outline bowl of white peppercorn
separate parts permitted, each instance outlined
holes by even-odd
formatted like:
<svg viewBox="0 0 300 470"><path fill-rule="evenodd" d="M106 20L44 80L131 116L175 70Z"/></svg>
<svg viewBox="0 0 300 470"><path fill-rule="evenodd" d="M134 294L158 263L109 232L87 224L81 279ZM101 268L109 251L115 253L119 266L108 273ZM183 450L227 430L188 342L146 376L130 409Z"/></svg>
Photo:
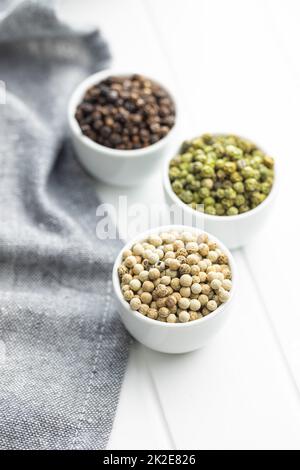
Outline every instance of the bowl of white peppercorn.
<svg viewBox="0 0 300 470"><path fill-rule="evenodd" d="M162 159L176 132L178 117L178 106L175 100L174 93L170 91L170 86L165 86L159 81L146 76L130 72L108 69L94 74L85 79L75 90L70 99L68 109L68 120L71 137L74 149L81 164L92 176L105 183L122 187L128 187L142 184L155 169Z"/></svg>
<svg viewBox="0 0 300 470"><path fill-rule="evenodd" d="M182 225L172 225L161 227L144 232L125 246L118 255L113 268L113 283L117 304L117 309L124 326L134 338L149 348L163 353L186 353L203 347L211 340L223 325L228 316L235 291L236 279L236 269L233 257L229 250L216 238L199 229Z"/></svg>
<svg viewBox="0 0 300 470"><path fill-rule="evenodd" d="M163 174L163 183L165 196L168 204L179 208L185 216L197 221L198 226L200 225L210 233L214 234L224 242L229 249L235 249L245 245L254 237L264 224L272 210L273 204L278 188L278 171L275 172L274 159L253 142L243 137L230 134L207 134L185 141L178 149L165 163Z"/></svg>

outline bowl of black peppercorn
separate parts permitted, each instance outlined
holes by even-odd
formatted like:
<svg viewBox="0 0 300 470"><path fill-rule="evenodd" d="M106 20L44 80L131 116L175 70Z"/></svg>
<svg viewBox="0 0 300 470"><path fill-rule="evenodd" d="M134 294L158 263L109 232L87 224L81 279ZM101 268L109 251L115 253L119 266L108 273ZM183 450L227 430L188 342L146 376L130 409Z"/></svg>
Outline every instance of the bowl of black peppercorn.
<svg viewBox="0 0 300 470"><path fill-rule="evenodd" d="M68 110L68 119L71 137L75 151L82 166L95 178L107 184L126 187L142 184L162 160L174 137L177 127L177 118L178 110L173 94L170 89L157 80L144 75L133 73L122 73L110 69L93 74L85 79L75 90L70 98Z"/></svg>

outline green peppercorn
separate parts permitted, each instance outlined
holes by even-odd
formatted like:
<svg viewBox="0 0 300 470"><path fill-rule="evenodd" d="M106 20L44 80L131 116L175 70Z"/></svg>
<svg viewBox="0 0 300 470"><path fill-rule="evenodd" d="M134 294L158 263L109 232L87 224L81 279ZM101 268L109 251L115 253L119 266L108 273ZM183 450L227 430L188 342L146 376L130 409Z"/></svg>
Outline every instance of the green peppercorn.
<svg viewBox="0 0 300 470"><path fill-rule="evenodd" d="M221 188L218 188L216 194L217 192L217 196L219 199L223 199L225 196L225 189Z"/></svg>
<svg viewBox="0 0 300 470"><path fill-rule="evenodd" d="M238 208L234 206L230 207L227 211L227 215L230 216L237 215L239 212Z"/></svg>
<svg viewBox="0 0 300 470"><path fill-rule="evenodd" d="M173 190L176 194L180 194L182 192L183 188L183 184L180 180L176 180L172 183L172 188Z"/></svg>
<svg viewBox="0 0 300 470"><path fill-rule="evenodd" d="M248 178L252 178L253 176L253 168L250 166L246 166L242 169L241 174L245 179Z"/></svg>
<svg viewBox="0 0 300 470"><path fill-rule="evenodd" d="M202 176L205 177L210 177L214 176L214 170L211 166L207 165L204 165L202 171Z"/></svg>
<svg viewBox="0 0 300 470"><path fill-rule="evenodd" d="M184 202L188 204L193 202L193 193L191 191L187 190L188 191L182 191L180 195L180 197L182 200Z"/></svg>
<svg viewBox="0 0 300 470"><path fill-rule="evenodd" d="M246 201L245 197L241 194L238 194L235 199L234 202L235 206L240 207L244 205Z"/></svg>
<svg viewBox="0 0 300 470"><path fill-rule="evenodd" d="M245 190L244 185L242 182L238 182L233 185L234 190L238 193L244 193Z"/></svg>
<svg viewBox="0 0 300 470"><path fill-rule="evenodd" d="M258 188L258 184L256 180L253 178L249 178L245 180L245 186L246 190L250 192L254 191Z"/></svg>
<svg viewBox="0 0 300 470"><path fill-rule="evenodd" d="M230 179L233 183L240 182L244 179L243 178L241 174L237 171L233 173L232 173L230 177Z"/></svg>
<svg viewBox="0 0 300 470"><path fill-rule="evenodd" d="M224 197L230 199L235 199L236 197L236 193L234 189L232 188L226 188L224 191Z"/></svg>
<svg viewBox="0 0 300 470"><path fill-rule="evenodd" d="M261 192L265 194L266 195L268 195L271 189L271 185L267 182L263 182L260 187Z"/></svg>
<svg viewBox="0 0 300 470"><path fill-rule="evenodd" d="M206 214L224 216L232 216L246 212L256 207L264 201L272 189L274 177L274 159L267 155L254 144L246 139L232 135L216 135L207 134L183 143L180 153L173 158L170 163L169 176L173 191L182 201L196 210L204 210Z"/></svg>
<svg viewBox="0 0 300 470"><path fill-rule="evenodd" d="M210 190L206 187L201 187L199 191L200 198L201 196L203 199L210 196Z"/></svg>
<svg viewBox="0 0 300 470"><path fill-rule="evenodd" d="M206 178L202 179L201 183L201 187L205 187L209 189L212 189L214 186L214 180L210 178Z"/></svg>
<svg viewBox="0 0 300 470"><path fill-rule="evenodd" d="M222 204L220 203L216 203L215 207L216 211L216 215L217 215L221 216L225 214L225 210Z"/></svg>
<svg viewBox="0 0 300 470"><path fill-rule="evenodd" d="M203 202L205 206L213 206L215 205L215 201L214 198L210 197L208 197L204 199Z"/></svg>
<svg viewBox="0 0 300 470"><path fill-rule="evenodd" d="M206 214L215 215L216 215L216 208L213 206L206 206L205 209L204 208Z"/></svg>
<svg viewBox="0 0 300 470"><path fill-rule="evenodd" d="M229 157L231 157L235 159L239 159L241 158L243 154L243 150L236 146L232 145L228 145L227 147L226 145L226 152Z"/></svg>
<svg viewBox="0 0 300 470"><path fill-rule="evenodd" d="M237 168L236 163L234 162L229 162L231 161L227 162L226 162L224 166L224 170L225 172L230 174L235 172Z"/></svg>

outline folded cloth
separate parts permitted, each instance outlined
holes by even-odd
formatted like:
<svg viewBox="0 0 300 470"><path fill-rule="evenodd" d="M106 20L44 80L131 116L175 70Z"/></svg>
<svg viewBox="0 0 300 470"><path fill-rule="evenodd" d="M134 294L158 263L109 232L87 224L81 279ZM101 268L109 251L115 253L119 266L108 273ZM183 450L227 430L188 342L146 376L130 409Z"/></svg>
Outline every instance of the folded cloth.
<svg viewBox="0 0 300 470"><path fill-rule="evenodd" d="M15 3L0 15L0 80L6 84L6 104L0 104L0 379L0 449L102 449L106 447L112 426L128 354L128 337L116 315L112 299L111 272L113 262L120 247L117 240L100 241L96 236L96 209L99 204L91 181L78 164L66 138L66 111L68 99L74 87L89 74L104 67L108 63L109 55L106 44L96 30L76 30L58 20L49 0L43 1L24 1Z"/></svg>

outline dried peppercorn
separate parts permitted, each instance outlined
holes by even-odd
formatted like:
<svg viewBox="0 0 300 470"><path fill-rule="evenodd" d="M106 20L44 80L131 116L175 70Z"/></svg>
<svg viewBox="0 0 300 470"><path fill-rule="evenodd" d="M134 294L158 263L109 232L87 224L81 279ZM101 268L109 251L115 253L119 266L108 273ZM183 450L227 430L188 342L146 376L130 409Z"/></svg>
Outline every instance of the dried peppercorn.
<svg viewBox="0 0 300 470"><path fill-rule="evenodd" d="M140 149L154 144L167 135L174 125L176 116L174 102L168 93L161 86L144 76L137 74L125 77L117 76L111 76L88 89L76 110L75 117L78 122L83 134L103 146L123 150Z"/></svg>
<svg viewBox="0 0 300 470"><path fill-rule="evenodd" d="M184 142L178 155L171 160L169 170L169 177L173 191L182 201L194 209L201 210L210 215L225 216L234 216L253 209L263 202L272 190L274 178L274 160L260 149L253 143L243 138L232 135L214 135L206 134L187 142Z"/></svg>
<svg viewBox="0 0 300 470"><path fill-rule="evenodd" d="M199 236L190 232L180 233L173 231L156 235L150 235L148 239L133 246L131 250L125 250L123 254L123 260L118 269L121 290L125 301L129 303L132 310L137 311L151 319L171 323L183 323L193 321L201 318L216 310L222 304L229 300L232 288L231 273L228 256L204 233ZM149 264L145 270L139 271L144 259L149 259L150 254L155 255L158 260L155 265ZM160 262L175 269L174 270L166 269L161 272L159 268Z"/></svg>

